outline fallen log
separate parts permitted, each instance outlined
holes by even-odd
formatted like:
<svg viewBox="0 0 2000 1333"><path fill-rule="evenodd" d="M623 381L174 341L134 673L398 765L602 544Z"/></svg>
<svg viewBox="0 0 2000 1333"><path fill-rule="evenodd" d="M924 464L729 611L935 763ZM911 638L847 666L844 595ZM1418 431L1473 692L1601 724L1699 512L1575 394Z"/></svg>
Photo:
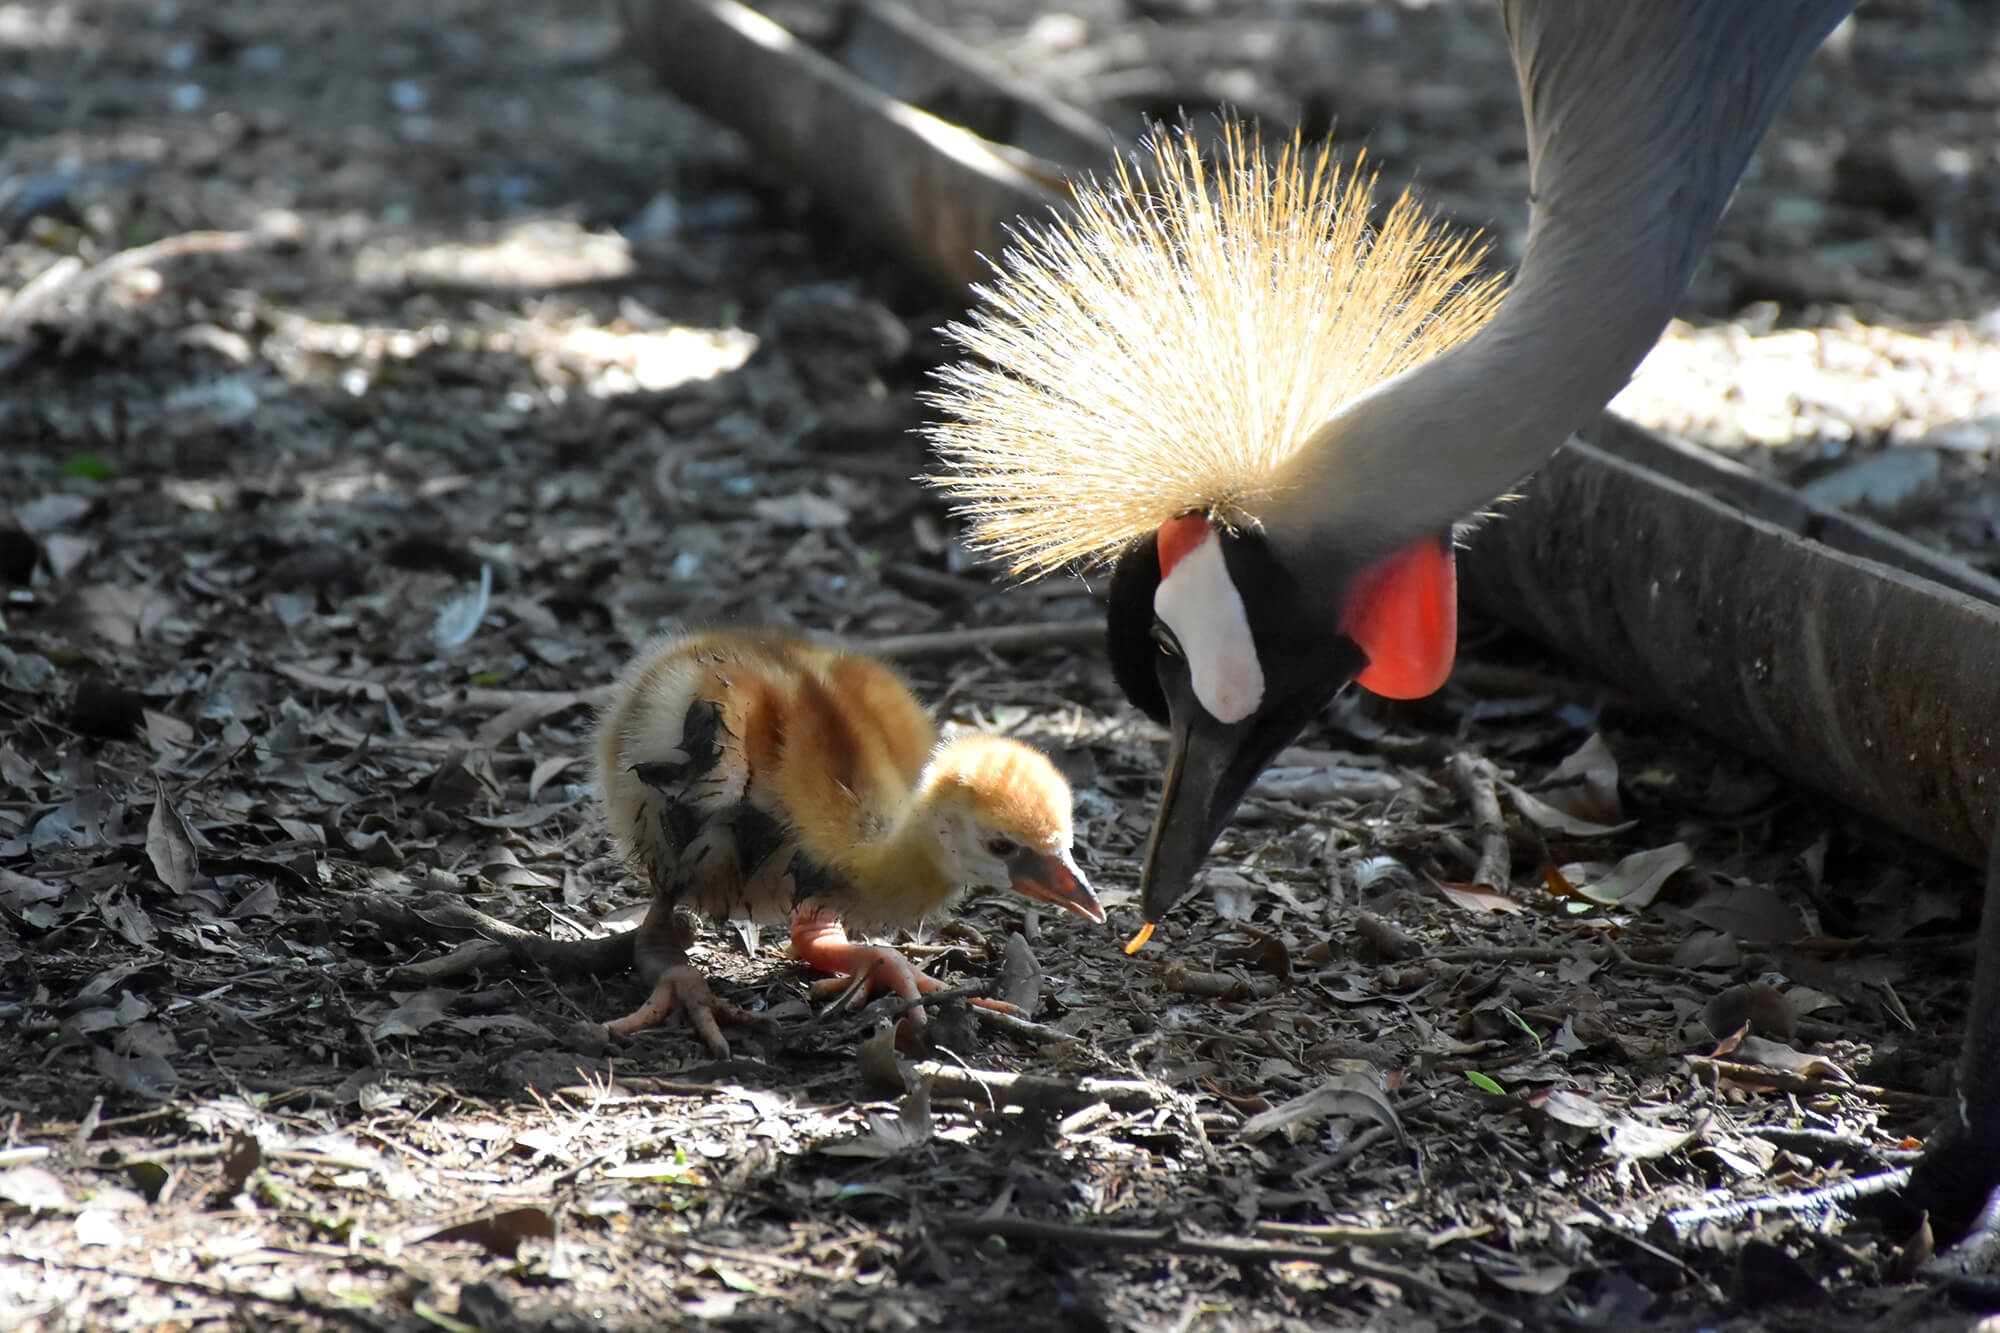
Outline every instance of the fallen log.
<svg viewBox="0 0 2000 1333"><path fill-rule="evenodd" d="M1981 864L1995 821L2000 780L2000 605L1798 534L1580 440L1573 440L1541 468L1501 519L1477 530L1462 566L1466 591L1478 605L1636 693L1658 700L1710 734L1783 772L1973 864ZM1870 526L1849 519L1847 531L1865 533Z"/></svg>
<svg viewBox="0 0 2000 1333"><path fill-rule="evenodd" d="M954 291L986 275L982 254L998 256L1006 246L1006 225L1065 196L1062 168L1022 151L1011 151L884 92L758 13L731 0L620 0L623 23L637 53L672 93L735 131L832 209ZM854 46L881 66L902 67L884 40ZM1109 165L1113 140L1106 130L1100 159Z"/></svg>

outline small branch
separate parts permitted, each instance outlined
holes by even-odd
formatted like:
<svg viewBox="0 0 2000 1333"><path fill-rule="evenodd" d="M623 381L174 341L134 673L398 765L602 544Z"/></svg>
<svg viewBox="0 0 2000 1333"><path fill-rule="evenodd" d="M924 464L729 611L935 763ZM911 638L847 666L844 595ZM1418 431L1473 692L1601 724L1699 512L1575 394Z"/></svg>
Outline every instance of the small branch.
<svg viewBox="0 0 2000 1333"><path fill-rule="evenodd" d="M1105 627L1101 621L1061 621L962 629L852 641L849 648L890 660L953 655L973 651L1020 653L1049 648L1087 647L1101 642ZM519 714L523 726L572 707L601 708L611 700L613 685L580 690L539 690L467 687L443 692L429 699L430 706L446 712L469 711Z"/></svg>
<svg viewBox="0 0 2000 1333"><path fill-rule="evenodd" d="M427 701L429 705L442 711L473 711L502 713L515 710L531 713L539 720L571 707L601 708L610 701L614 686L608 685L582 690L535 690L469 687L443 692Z"/></svg>
<svg viewBox="0 0 2000 1333"><path fill-rule="evenodd" d="M915 1072L929 1081L933 1097L952 1097L995 1105L1071 1112L1101 1101L1124 1112L1150 1111L1173 1099L1169 1089L1149 1081L1084 1078L1071 1081L1043 1076L966 1068L934 1061L921 1061L912 1065Z"/></svg>
<svg viewBox="0 0 2000 1333"><path fill-rule="evenodd" d="M1462 750L1451 757L1449 767L1469 805L1474 822L1480 834L1481 850L1473 883L1502 893L1511 887L1511 856L1491 765L1483 759Z"/></svg>
<svg viewBox="0 0 2000 1333"><path fill-rule="evenodd" d="M1719 1304L1726 1301L1727 1297L1716 1283L1692 1267L1683 1259L1636 1234L1595 1200L1585 1196L1580 1201L1597 1218L1579 1218L1585 1225L1594 1225L1607 1234L1681 1272L1684 1277L1699 1287L1710 1300Z"/></svg>
<svg viewBox="0 0 2000 1333"><path fill-rule="evenodd" d="M855 648L889 660L953 655L973 651L1004 653L1031 652L1046 648L1076 648L1101 643L1105 626L1099 621L1062 621L975 628L895 636L854 644Z"/></svg>
<svg viewBox="0 0 2000 1333"><path fill-rule="evenodd" d="M1921 1156L1921 1150L1892 1148L1877 1145L1856 1134L1806 1127L1775 1125L1741 1127L1738 1132L1791 1148L1795 1151L1828 1155L1852 1153L1890 1164L1913 1161Z"/></svg>
<svg viewBox="0 0 2000 1333"><path fill-rule="evenodd" d="M1726 1079L1749 1086L1796 1094L1815 1095L1841 1094L1859 1097L1884 1106L1928 1109L1936 1107L1940 1099L1934 1096L1833 1079L1807 1077L1783 1071L1696 1055L1684 1056L1691 1070L1712 1079Z"/></svg>
<svg viewBox="0 0 2000 1333"><path fill-rule="evenodd" d="M1279 992L1279 981L1272 976L1251 977L1194 969L1177 961L1167 964L1163 979L1169 989L1185 994L1210 999L1242 1001L1267 998Z"/></svg>
<svg viewBox="0 0 2000 1333"><path fill-rule="evenodd" d="M431 939L449 938L467 932L483 937L460 946L443 957L397 969L413 978L431 981L460 976L509 961L545 969L555 976L599 976L620 972L631 967L635 931L624 931L594 939L558 940L511 925L460 902L429 897L410 904L379 894L356 894L354 901L363 915L394 932Z"/></svg>
<svg viewBox="0 0 2000 1333"><path fill-rule="evenodd" d="M1323 1245L1347 1244L1371 1248L1435 1248L1430 1237L1404 1228L1290 1223L1261 1221L1254 1224L1254 1232L1261 1238L1316 1243Z"/></svg>
<svg viewBox="0 0 2000 1333"><path fill-rule="evenodd" d="M1615 957L1606 949L1579 951L1575 946L1514 946L1510 947L1474 946L1441 949L1426 955L1431 961L1447 963L1541 963L1548 964L1587 958L1602 966L1635 960L1652 960L1671 957L1674 947L1665 945L1634 945L1625 948Z"/></svg>
<svg viewBox="0 0 2000 1333"><path fill-rule="evenodd" d="M149 244L121 251L87 267L59 261L21 287L0 313L0 338L14 338L35 322L37 318L63 298L88 294L119 274L187 255L237 252L257 247L260 239L250 231L196 231L161 239Z"/></svg>
<svg viewBox="0 0 2000 1333"><path fill-rule="evenodd" d="M1021 1016L977 1006L972 1009L975 1019L983 1026L1019 1040L1040 1044L1055 1042L1075 1043L1078 1039L1072 1035Z"/></svg>
<svg viewBox="0 0 2000 1333"><path fill-rule="evenodd" d="M1135 1251L1158 1251L1247 1263L1284 1262L1318 1263L1390 1284L1407 1295L1421 1294L1449 1307L1460 1303L1452 1293L1417 1274L1332 1248L1244 1238L1182 1236L1170 1228L1139 1229L1080 1226L1014 1217L988 1218L962 1215L941 1219L939 1225L947 1233L999 1236L1006 1239L1045 1242L1059 1245Z"/></svg>
<svg viewBox="0 0 2000 1333"><path fill-rule="evenodd" d="M233 1304L240 1314L247 1303L311 1313L326 1320L375 1331L390 1327L368 1310L342 1302L320 1300L296 1287L284 1295L266 1295L249 1285L240 1286L213 1278L175 1277L121 1265L93 1264L37 1253L29 1262L68 1271L117 1277L170 1290L199 1292Z"/></svg>
<svg viewBox="0 0 2000 1333"><path fill-rule="evenodd" d="M1831 1211L1853 1200L1903 1189L1910 1175L1910 1168L1899 1168L1871 1176L1852 1179L1816 1190L1789 1193L1708 1206L1699 1206L1671 1211L1664 1215L1677 1236L1682 1236L1704 1222L1729 1223L1772 1212L1792 1214L1806 1221L1816 1221Z"/></svg>

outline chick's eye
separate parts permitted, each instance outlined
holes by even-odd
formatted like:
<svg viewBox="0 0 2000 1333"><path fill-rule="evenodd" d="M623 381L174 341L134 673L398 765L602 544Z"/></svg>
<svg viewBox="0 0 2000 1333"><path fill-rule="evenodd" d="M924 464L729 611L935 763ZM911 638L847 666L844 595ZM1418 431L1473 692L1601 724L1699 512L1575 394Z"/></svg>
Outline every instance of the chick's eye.
<svg viewBox="0 0 2000 1333"><path fill-rule="evenodd" d="M994 856L1004 858L1011 856L1018 850L1018 845L1013 841L999 836L988 840L985 845L987 850Z"/></svg>
<svg viewBox="0 0 2000 1333"><path fill-rule="evenodd" d="M1157 621L1153 624L1151 633L1153 641L1163 654L1172 657L1179 657L1183 655L1177 639L1171 630L1162 622Z"/></svg>

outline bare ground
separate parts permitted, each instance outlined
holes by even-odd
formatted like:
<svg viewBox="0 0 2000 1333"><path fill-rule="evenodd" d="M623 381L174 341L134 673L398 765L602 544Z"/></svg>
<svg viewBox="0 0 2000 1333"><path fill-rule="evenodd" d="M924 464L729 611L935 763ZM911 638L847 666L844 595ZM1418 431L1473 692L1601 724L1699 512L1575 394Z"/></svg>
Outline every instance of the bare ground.
<svg viewBox="0 0 2000 1333"><path fill-rule="evenodd" d="M909 947L955 982L991 978L1016 933L1044 975L1033 1025L1001 1031L940 1010L927 1080L871 1039L877 1016L817 1013L774 940L716 931L697 959L767 1021L718 1065L679 1027L608 1044L596 1022L632 1003L630 978L554 979L508 964L455 973L453 904L572 939L636 918L637 892L594 823L584 755L592 690L648 635L678 624L771 622L873 642L923 632L1089 620L1095 603L1077 582L1005 591L958 550L908 429L940 319L886 258L854 245L734 142L652 89L604 13L548 4L266 5L0 5L5 400L0 402L0 613L0 1328L644 1326L709 1321L750 1328L1893 1327L1967 1322L1904 1272L1906 1232L1875 1223L1663 1225L1713 1188L1757 1196L1867 1174L1902 1160L1935 1111L1964 1000L1975 877L1720 750L1521 643L1474 626L1457 683L1423 705L1343 704L1310 733L1219 846L1208 892L1134 959L1120 954L1162 746L1072 634L997 654L970 641L902 663L948 717L1046 745L1077 786L1080 853L1113 913L1108 931L986 899ZM1742 196L1662 365L1692 378L1647 398L1659 418L1804 480L1910 447L1939 459L1899 522L1993 572L2000 507L1987 472L2000 243L2000 66L1992 18L1950 4L1871 7L1809 77ZM1512 85L1485 9L1099 4L1068 26L999 1L935 16L1109 117L1229 101L1340 131L1509 247L1523 185ZM1009 1092L965 1069L1044 1079Z"/></svg>

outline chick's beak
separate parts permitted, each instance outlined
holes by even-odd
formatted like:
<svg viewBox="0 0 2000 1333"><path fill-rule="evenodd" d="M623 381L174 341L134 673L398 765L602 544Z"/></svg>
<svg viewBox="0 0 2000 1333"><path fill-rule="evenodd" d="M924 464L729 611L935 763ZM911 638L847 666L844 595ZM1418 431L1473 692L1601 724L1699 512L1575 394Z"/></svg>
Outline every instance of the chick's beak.
<svg viewBox="0 0 2000 1333"><path fill-rule="evenodd" d="M1161 656L1159 672L1169 715L1170 748L1161 797L1142 870L1141 893L1144 922L1155 923L1191 892L1204 859L1258 775L1350 678L1362 659L1345 641L1319 651L1316 665L1292 673L1266 666L1266 695L1262 706L1237 723L1223 723L1210 714L1196 696L1189 671L1181 659Z"/></svg>
<svg viewBox="0 0 2000 1333"><path fill-rule="evenodd" d="M1051 854L1029 846L1017 852L1007 861L1012 889L1029 898L1057 905L1095 922L1106 921L1105 913L1067 848L1062 848Z"/></svg>

